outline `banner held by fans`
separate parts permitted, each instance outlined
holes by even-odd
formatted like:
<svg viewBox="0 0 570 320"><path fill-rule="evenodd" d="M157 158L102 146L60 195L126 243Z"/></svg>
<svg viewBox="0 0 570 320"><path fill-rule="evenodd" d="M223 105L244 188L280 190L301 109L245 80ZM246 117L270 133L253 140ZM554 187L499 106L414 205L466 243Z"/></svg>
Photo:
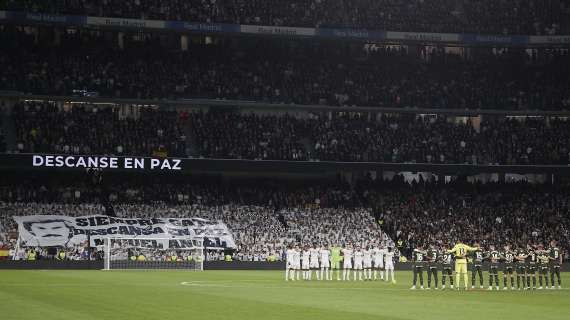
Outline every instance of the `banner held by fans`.
<svg viewBox="0 0 570 320"><path fill-rule="evenodd" d="M193 239L203 239L203 247L209 249L223 249L236 247L233 237L227 226L222 222L199 218L120 218L101 215L97 215L74 217L55 215L34 215L30 216L15 216L13 220L17 221L20 240L22 246L38 246L43 247L58 246L71 247L81 244L90 239L90 246L102 245L105 238L124 239L138 239L142 241L150 239L165 239L168 241L161 241L159 249L180 248L194 245Z"/></svg>

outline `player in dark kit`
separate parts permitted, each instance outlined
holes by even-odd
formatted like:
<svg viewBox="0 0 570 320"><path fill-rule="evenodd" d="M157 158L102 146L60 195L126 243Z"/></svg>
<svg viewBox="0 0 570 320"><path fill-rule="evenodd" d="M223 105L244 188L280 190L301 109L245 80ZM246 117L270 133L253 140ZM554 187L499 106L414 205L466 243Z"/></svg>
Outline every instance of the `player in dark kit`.
<svg viewBox="0 0 570 320"><path fill-rule="evenodd" d="M543 289L543 276L544 278L545 284L545 288L548 289L549 287L549 283L548 279L549 277L548 273L549 273L550 260L549 253L548 251L543 249L542 244L539 251L538 250L539 272L539 290Z"/></svg>
<svg viewBox="0 0 570 320"><path fill-rule="evenodd" d="M427 258L428 262L427 266L428 284L428 289L431 289L432 276L433 274L434 280L434 284L436 291L438 288L438 272L437 267L439 255L439 253L432 244L429 249L427 253Z"/></svg>
<svg viewBox="0 0 570 320"><path fill-rule="evenodd" d="M503 290L507 290L507 277L510 277L511 290L514 290L514 275L513 277L514 270L514 266L513 264L515 255L513 251L512 252L510 246L506 245L508 246L505 246L505 251L503 254L504 261L503 272L503 283L504 285Z"/></svg>
<svg viewBox="0 0 570 320"><path fill-rule="evenodd" d="M560 272L562 261L562 255L560 250L557 246L557 241L551 241L550 249L549 252L551 264L551 289L555 288L554 276L556 275L558 283L558 289L561 289L561 281Z"/></svg>
<svg viewBox="0 0 570 320"><path fill-rule="evenodd" d="M482 290L483 286L483 277L482 268L484 256L483 255L483 251L480 249L476 249L478 250L473 251L473 262L471 288L475 288L476 275L478 274L479 276L480 287ZM479 246L476 242L475 247L479 247Z"/></svg>
<svg viewBox="0 0 570 320"><path fill-rule="evenodd" d="M488 290L492 290L493 282L493 277L495 281L496 290L499 290L499 279L498 275L499 263L501 258L500 254L495 248L492 244L490 247L490 251L488 253L484 258L489 260L489 285Z"/></svg>
<svg viewBox="0 0 570 320"><path fill-rule="evenodd" d="M414 249L413 254L413 263L414 261L413 270L413 286L411 287L412 291L416 289L417 279L419 275L420 283L420 288L424 290L423 282L424 284L423 277L423 270L425 262L426 255L427 253L423 250L422 246L417 247L419 248Z"/></svg>
<svg viewBox="0 0 570 320"><path fill-rule="evenodd" d="M452 265L453 261L453 254L449 253L444 250L441 257L442 267L442 289L446 289L446 275L449 279L450 285L451 290L452 289L454 288Z"/></svg>
<svg viewBox="0 0 570 320"><path fill-rule="evenodd" d="M517 252L515 257L516 261L517 286L518 290L522 290L525 285L526 273L526 260L528 256L527 252L521 247L515 252ZM521 281L522 279L522 283L521 285Z"/></svg>
<svg viewBox="0 0 570 320"><path fill-rule="evenodd" d="M537 269L538 255L536 251L530 246L527 247L528 252L528 256L527 259L528 263L527 268L527 279L526 277L527 284L527 288L531 289L531 277L532 279L532 289L535 290L536 288L536 283Z"/></svg>

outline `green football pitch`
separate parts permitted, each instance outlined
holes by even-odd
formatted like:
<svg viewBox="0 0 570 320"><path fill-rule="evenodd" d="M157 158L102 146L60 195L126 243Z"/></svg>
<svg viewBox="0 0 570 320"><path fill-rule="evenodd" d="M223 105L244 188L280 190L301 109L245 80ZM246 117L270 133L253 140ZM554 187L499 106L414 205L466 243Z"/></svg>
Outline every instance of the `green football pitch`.
<svg viewBox="0 0 570 320"><path fill-rule="evenodd" d="M570 319L570 290L512 291L492 291L480 290L458 291L410 290L411 272L396 272L398 283L374 282L301 281L284 282L282 272L272 271L109 271L0 271L0 319L11 320L122 319L234 319L241 320L264 319L442 319L475 319L479 320L502 319ZM563 273L563 284L570 284L570 274Z"/></svg>

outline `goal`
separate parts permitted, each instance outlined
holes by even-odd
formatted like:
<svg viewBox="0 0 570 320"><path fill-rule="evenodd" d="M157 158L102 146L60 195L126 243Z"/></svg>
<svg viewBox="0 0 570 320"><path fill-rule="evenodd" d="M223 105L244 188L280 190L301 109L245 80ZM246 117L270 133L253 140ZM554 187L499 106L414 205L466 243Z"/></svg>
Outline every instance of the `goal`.
<svg viewBox="0 0 570 320"><path fill-rule="evenodd" d="M203 238L181 239L151 238L106 238L104 241L104 270L135 269L153 270L170 269L190 270L203 271L204 252Z"/></svg>

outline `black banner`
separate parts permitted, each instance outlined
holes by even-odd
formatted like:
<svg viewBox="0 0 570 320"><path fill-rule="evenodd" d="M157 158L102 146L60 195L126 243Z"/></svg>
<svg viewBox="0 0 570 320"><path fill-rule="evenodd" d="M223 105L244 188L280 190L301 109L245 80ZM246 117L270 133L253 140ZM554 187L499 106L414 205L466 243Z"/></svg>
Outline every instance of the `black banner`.
<svg viewBox="0 0 570 320"><path fill-rule="evenodd" d="M423 172L429 172L445 174L510 173L533 173L566 175L570 174L570 165L483 165L459 164L407 163L366 162L301 161L267 160L223 159L167 158L124 156L74 155L30 154L0 154L0 170L44 170L48 171L100 169L106 171L141 172L148 173L173 173L178 174L194 172L274 172L313 173L354 170L375 170Z"/></svg>

